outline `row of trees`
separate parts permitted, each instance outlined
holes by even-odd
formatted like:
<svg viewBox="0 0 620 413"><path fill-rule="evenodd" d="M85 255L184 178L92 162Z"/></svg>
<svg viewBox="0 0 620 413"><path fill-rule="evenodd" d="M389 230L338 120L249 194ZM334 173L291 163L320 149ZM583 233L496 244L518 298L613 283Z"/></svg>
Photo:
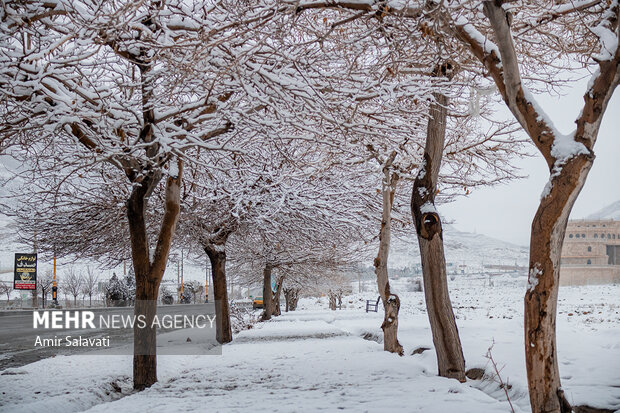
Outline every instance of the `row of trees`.
<svg viewBox="0 0 620 413"><path fill-rule="evenodd" d="M57 277L57 292L73 298L73 305L78 306L77 300L79 296L84 300L88 297L88 305L92 307L92 298L101 295L105 298L105 306L130 306L134 304L136 291L135 284L135 278L132 274L122 277L118 277L115 272L109 280L100 282L99 278L89 266L84 273L73 267L70 267ZM173 304L176 296L180 296L180 303L197 303L204 299L205 287L197 281L185 282L183 294L179 290L175 296L164 286L160 291L160 299L163 304ZM52 288L54 279L52 271L48 271L37 277L37 293L41 296L44 309L48 300L51 296ZM13 291L12 282L0 282L0 294L7 296L7 303Z"/></svg>
<svg viewBox="0 0 620 413"><path fill-rule="evenodd" d="M99 278L91 268L87 268L86 273L82 273L73 267L69 267L61 276L57 277L58 293L64 292L65 296L69 296L73 297L73 302L76 306L78 297L84 298L88 297L90 307L92 304L92 298L98 294L99 290ZM54 278L52 271L48 271L41 274L37 277L37 288L36 293L41 295L43 308L45 308L48 299L51 295ZM7 298L7 302L10 301L10 296L13 291L13 285L9 282L0 282L0 294L6 294Z"/></svg>
<svg viewBox="0 0 620 413"><path fill-rule="evenodd" d="M232 341L226 282L227 259L238 273L263 280L266 320L279 311L271 291L271 277L277 273L277 296L288 282L310 285L379 249L374 263L385 314L383 325L385 350L403 354L397 335L400 298L391 291L387 268L390 238L415 226L421 257L425 295L440 375L464 381L465 362L448 294L441 219L434 204L477 187L518 177L508 158L524 154L523 135L537 147L549 165L550 179L532 226L529 287L525 300L525 344L532 411L568 411L568 404L561 391L555 342L555 320L561 245L568 215L593 162L593 147L605 108L619 80L618 0L555 4L528 1L392 2L334 1L259 1L250 5L240 1L161 0L136 3L56 0L51 2L7 1L0 17L1 152L23 161L11 183L16 187L13 210L27 239L38 233L40 250L91 257L113 264L130 258L136 279L136 313L152 319L163 275L173 244L203 251L211 261L215 299L222 303L218 310L218 340ZM565 85L562 73L578 64L593 72L574 134L559 135L532 95ZM134 388L142 389L156 382L155 330L135 329ZM490 112L490 85L494 87L515 120Z"/></svg>
<svg viewBox="0 0 620 413"><path fill-rule="evenodd" d="M124 277L119 277L114 273L112 277L104 283L103 288L107 306L130 306L135 305L136 297L136 284L134 275L128 275ZM159 291L159 300L162 304L169 305L177 301L182 304L186 304L199 302L203 302L204 298L205 288L202 284L196 281L184 282L183 292L179 286L177 291L173 293L166 285L162 286Z"/></svg>

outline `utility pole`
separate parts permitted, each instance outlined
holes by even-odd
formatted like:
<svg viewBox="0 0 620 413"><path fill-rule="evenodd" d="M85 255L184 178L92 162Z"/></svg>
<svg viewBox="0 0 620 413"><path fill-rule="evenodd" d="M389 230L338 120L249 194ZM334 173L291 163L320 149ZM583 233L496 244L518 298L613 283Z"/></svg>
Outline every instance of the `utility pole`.
<svg viewBox="0 0 620 413"><path fill-rule="evenodd" d="M52 292L53 306L56 307L58 306L57 293L57 282L56 273L57 264L56 255L54 252L53 263L53 277Z"/></svg>
<svg viewBox="0 0 620 413"><path fill-rule="evenodd" d="M183 291L184 285L183 280L184 282L183 263L183 250L181 250L181 288L180 292L181 294L181 298L183 298Z"/></svg>
<svg viewBox="0 0 620 413"><path fill-rule="evenodd" d="M205 302L208 303L209 301L209 288L210 268L210 261L208 257L207 258L205 270L206 281L205 294Z"/></svg>
<svg viewBox="0 0 620 413"><path fill-rule="evenodd" d="M32 292L32 304L33 308L38 308L38 301L37 284L35 280L35 288ZM35 230L34 234L34 238L33 243L34 254L37 254L37 233Z"/></svg>
<svg viewBox="0 0 620 413"><path fill-rule="evenodd" d="M180 263L177 255L177 303L180 303L181 299L181 288L182 290L180 279Z"/></svg>

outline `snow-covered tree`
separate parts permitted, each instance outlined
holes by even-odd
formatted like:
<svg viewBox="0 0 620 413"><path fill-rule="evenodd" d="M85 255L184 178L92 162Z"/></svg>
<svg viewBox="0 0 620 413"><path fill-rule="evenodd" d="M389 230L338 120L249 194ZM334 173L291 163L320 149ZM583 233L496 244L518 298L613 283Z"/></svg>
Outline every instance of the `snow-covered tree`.
<svg viewBox="0 0 620 413"><path fill-rule="evenodd" d="M496 86L505 104L546 161L550 174L549 182L542 194L538 210L533 220L530 244L529 285L525 297L525 347L530 399L533 411L566 412L572 409L561 387L555 333L561 250L569 215L594 161L593 149L607 105L620 80L620 6L617 0L557 4L523 1L516 3L490 1L470 3L458 15L454 14L452 25L458 37L470 50ZM553 72L571 67L576 64L582 65L594 72L584 94L583 107L575 121L576 129L569 135L560 134L533 95L536 88L553 86L561 76L553 76ZM557 65L549 65L549 61L557 61Z"/></svg>
<svg viewBox="0 0 620 413"><path fill-rule="evenodd" d="M349 22L373 22L380 32L391 40L420 35L430 47L438 47L438 55L454 59L469 83L487 90L489 77L520 125L546 159L550 172L550 179L532 226L530 272L531 284L526 297L526 352L532 409L538 411L557 411L570 409L561 389L557 364L554 331L561 245L568 216L593 161L592 150L603 114L618 81L618 2L614 0L556 4L526 1L512 2L503 1L425 2L383 2L379 3L331 1L290 2L296 13L325 8L337 10L338 17L329 28L329 33ZM567 57L574 57L577 63L593 70L594 74L584 97L584 106L578 118L576 132L567 137L558 133L529 90L551 90L564 84L560 71L575 66ZM440 229L437 221L430 219L429 223ZM418 211L418 220L425 215ZM415 60L404 60L411 65ZM424 228L418 225L418 233ZM595 49L601 52L593 55Z"/></svg>
<svg viewBox="0 0 620 413"><path fill-rule="evenodd" d="M444 200L454 194L445 190L458 188L467 194L470 187L494 183L515 177L514 170L505 162L509 152L521 152L519 140L512 137L510 123L496 121L487 116L484 121L492 121L495 125L491 132L483 133L469 115L480 113L479 100L469 114L461 109L464 91L462 77L455 81L449 81L457 68L449 64L444 44L437 37L431 21L434 16L433 2L381 3L326 1L291 3L298 18L295 23L305 28L306 37L315 38L321 49L344 57L335 64L331 61L325 62L352 76L326 76L330 83L327 94L317 101L328 102L331 120L338 119L334 134L339 142L361 143L380 164L383 202L379 252L375 261L378 286L385 310L384 329L384 348L401 354L402 349L397 339L399 297L391 292L387 272L392 206L395 200L399 180L414 180L413 172L418 171L421 177L424 173L423 149L425 117L433 117L432 109L447 108L449 96L455 101L451 106L453 133L445 134L436 125L447 125L446 117L428 123L431 136L442 137L433 144L441 149L434 154L434 164L438 169L446 153L442 176L436 177L432 197L425 197L419 205L412 199L412 214L418 224L421 206L429 201L434 209L435 190L443 190ZM428 238L436 238L432 251L424 247L425 237L419 237L422 261L433 266L424 265L425 278L429 284L426 295L431 326L438 351L439 374L464 380L464 361L448 294L439 214L434 214L435 230ZM338 97L338 85L347 85L346 90L362 91L361 85L352 86L359 80L374 87L372 93L353 94L346 106ZM386 88L393 93L381 95ZM440 337L449 337L443 344ZM312 64L321 67L321 61ZM358 47L348 47L352 42ZM435 285L429 280L439 280Z"/></svg>
<svg viewBox="0 0 620 413"><path fill-rule="evenodd" d="M92 296L96 293L98 284L98 277L92 269L91 267L87 267L85 276L83 281L82 292L84 295L89 297L89 307L92 306Z"/></svg>
<svg viewBox="0 0 620 413"><path fill-rule="evenodd" d="M160 289L160 297L162 304L169 305L173 304L174 302L174 297L172 293L168 288L167 286L163 285Z"/></svg>
<svg viewBox="0 0 620 413"><path fill-rule="evenodd" d="M122 186L120 202L108 202L126 215L128 237L136 280L136 314L145 315L149 321L154 317L156 300L178 218L184 156L197 145L207 150L226 148L227 141L217 141L222 135L247 132L243 125L246 113L255 109L252 104L242 101L244 88L234 75L238 57L245 52L243 35L253 23L262 23L261 10L235 2L215 6L209 2L173 0L130 3L110 1L97 2L60 0L55 2L9 1L2 5L0 35L2 68L0 82L3 102L1 140L23 145L28 152L12 153L25 160L54 158L62 153L59 165L33 164L42 176L48 170L65 172L56 182L60 185L68 175L75 173L90 177L97 164L105 162L109 167L100 167L100 179L105 185ZM136 329L135 333L134 387L143 390L156 381L156 337L154 329ZM148 231L148 202L163 180L161 214L153 232ZM78 191L101 190L83 185ZM57 245L59 253L64 245Z"/></svg>
<svg viewBox="0 0 620 413"><path fill-rule="evenodd" d="M47 300L47 296L51 291L52 286L53 282L53 274L51 271L47 271L37 277L37 289L41 295L42 303L43 308L45 308Z"/></svg>
<svg viewBox="0 0 620 413"><path fill-rule="evenodd" d="M217 304L216 309L217 315L216 322L218 342L224 343L232 341L226 273L227 240L242 227L265 220L278 213L278 204L284 195L279 186L281 169L275 166L277 155L275 149L269 152L264 148L270 146L266 141L257 139L253 143L245 145L243 153L221 154L209 153L203 156L209 159L210 168L206 169L201 164L192 164L188 174L188 182L192 190L182 195L182 221L179 229L180 243L195 245L206 253L211 263L213 286L213 297Z"/></svg>
<svg viewBox="0 0 620 413"><path fill-rule="evenodd" d="M195 304L198 300L199 304L201 302L201 298L204 293L204 285L197 281L192 281L184 283L184 290L183 288L184 295L189 293L190 302Z"/></svg>
<svg viewBox="0 0 620 413"><path fill-rule="evenodd" d="M135 283L129 276L122 279L117 276L114 272L112 276L104 285L104 290L107 306L126 306L131 304L135 299Z"/></svg>
<svg viewBox="0 0 620 413"><path fill-rule="evenodd" d="M285 299L285 312L294 311L297 309L298 302L300 297L299 295L302 290L302 287L294 285L286 287L283 287L283 291Z"/></svg>
<svg viewBox="0 0 620 413"><path fill-rule="evenodd" d="M0 284L0 294L6 294L7 300L7 305L10 301L10 295L13 289L13 287L10 282L1 281Z"/></svg>
<svg viewBox="0 0 620 413"><path fill-rule="evenodd" d="M84 276L82 272L78 270L73 266L71 266L65 270L64 275L62 278L63 283L64 291L69 294L73 297L73 302L74 306L77 306L77 298L81 292L84 282Z"/></svg>

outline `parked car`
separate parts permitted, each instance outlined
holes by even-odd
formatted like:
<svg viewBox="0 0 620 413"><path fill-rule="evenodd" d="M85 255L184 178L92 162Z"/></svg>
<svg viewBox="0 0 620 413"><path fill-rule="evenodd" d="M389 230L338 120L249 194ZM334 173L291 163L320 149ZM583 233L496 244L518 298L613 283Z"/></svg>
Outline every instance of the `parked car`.
<svg viewBox="0 0 620 413"><path fill-rule="evenodd" d="M253 301L253 308L255 309L259 308L263 308L263 297L261 296L259 297L255 297Z"/></svg>

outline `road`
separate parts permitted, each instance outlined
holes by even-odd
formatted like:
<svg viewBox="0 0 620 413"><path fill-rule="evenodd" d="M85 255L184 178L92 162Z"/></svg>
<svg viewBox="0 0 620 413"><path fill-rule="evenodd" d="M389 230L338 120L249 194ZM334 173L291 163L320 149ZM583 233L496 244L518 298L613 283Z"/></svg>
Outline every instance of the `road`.
<svg viewBox="0 0 620 413"><path fill-rule="evenodd" d="M113 324L109 324L110 328L100 328L99 320L125 320L132 317L134 311L133 307L120 307L118 308L97 308L73 310L62 310L62 314L87 311L94 313L95 319L95 329L57 329L33 328L33 310L0 311L0 370L12 367L17 367L49 357L90 352L97 350L90 346L66 347L65 336L92 338L109 338L108 353L115 354L130 353L133 341L133 328L112 328ZM213 303L206 304L195 304L158 306L157 314L160 320L172 321L176 315L176 320L181 320L185 315L192 321L192 316L203 315L209 315L212 319L216 311ZM63 345L49 346L36 345L37 337L44 339L60 338L58 343ZM164 328L158 329L158 337L162 334L181 330L169 325ZM209 319L204 317L200 321L202 325L209 324ZM47 309L38 312L54 311ZM158 343L158 348L162 343Z"/></svg>

